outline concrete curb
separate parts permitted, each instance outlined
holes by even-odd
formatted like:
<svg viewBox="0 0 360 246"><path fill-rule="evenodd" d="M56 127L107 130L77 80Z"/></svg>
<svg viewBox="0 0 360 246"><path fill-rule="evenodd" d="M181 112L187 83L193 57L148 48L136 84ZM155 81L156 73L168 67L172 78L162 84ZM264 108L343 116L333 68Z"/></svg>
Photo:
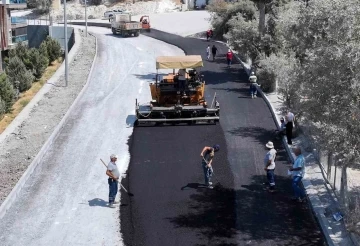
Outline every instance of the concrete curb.
<svg viewBox="0 0 360 246"><path fill-rule="evenodd" d="M3 218L6 213L15 201L19 193L20 193L26 182L28 180L35 169L41 161L43 157L52 145L52 144L59 134L61 130L67 121L73 108L77 105L77 103L85 91L89 84L89 83L97 56L98 45L96 36L89 34L95 37L95 44L96 46L94 59L87 79L86 83L80 92L75 100L59 123L56 127L51 135L45 143L33 161L29 166L5 200L0 207L0 219ZM75 40L81 40L79 30L74 28L75 34ZM76 49L75 48L72 54L71 59L71 62L75 56ZM75 41L74 47L78 43L78 47L80 47L80 43L78 42ZM70 53L69 56L70 59Z"/></svg>
<svg viewBox="0 0 360 246"><path fill-rule="evenodd" d="M18 126L30 115L31 111L42 98L48 92L56 85L56 81L64 74L65 68L65 64L64 61L55 73L47 82L37 93L33 99L26 105L20 113L9 125L0 135L0 144L11 134L15 131ZM69 53L68 56L70 63L74 60L74 58L80 46L80 44L75 43ZM75 31L75 35L76 37L76 33Z"/></svg>

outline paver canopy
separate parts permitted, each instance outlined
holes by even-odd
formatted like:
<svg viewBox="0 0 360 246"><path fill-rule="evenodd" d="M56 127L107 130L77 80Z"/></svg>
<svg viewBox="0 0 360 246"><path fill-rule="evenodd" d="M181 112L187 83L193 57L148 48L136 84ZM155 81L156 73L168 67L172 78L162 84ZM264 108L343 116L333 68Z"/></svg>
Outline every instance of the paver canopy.
<svg viewBox="0 0 360 246"><path fill-rule="evenodd" d="M192 68L203 67L203 63L202 59L200 55L190 55L188 56L161 56L157 57L156 64L156 69L181 69Z"/></svg>

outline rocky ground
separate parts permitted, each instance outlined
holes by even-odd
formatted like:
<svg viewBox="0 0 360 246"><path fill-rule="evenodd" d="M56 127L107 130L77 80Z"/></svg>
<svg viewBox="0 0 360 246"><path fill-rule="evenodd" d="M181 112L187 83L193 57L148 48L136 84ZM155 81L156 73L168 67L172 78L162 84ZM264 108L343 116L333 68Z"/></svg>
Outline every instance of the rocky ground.
<svg viewBox="0 0 360 246"><path fill-rule="evenodd" d="M94 6L88 6L87 9L88 19L100 19L104 17L104 11L118 9L129 11L133 15L144 14L161 13L165 13L170 12L179 11L180 5L175 2L171 0L160 0L162 1L157 1L137 2L134 4L128 2L122 3L117 3L113 5L109 6L104 5ZM68 20L72 20L85 19L85 9L83 4L77 3L69 3L67 6L67 12ZM64 13L62 7L58 10L51 11L51 15L54 21L59 21L63 20ZM45 19L48 16L44 16Z"/></svg>
<svg viewBox="0 0 360 246"><path fill-rule="evenodd" d="M4 201L6 197L11 191L35 157L76 98L86 82L92 63L95 53L95 38L92 36L85 37L84 33L80 32L82 42L73 62L69 66L69 79L68 87L64 87L65 83L63 75L57 83L32 110L30 115L13 134L8 137L4 142L0 143L0 204ZM70 68L77 68L76 70Z"/></svg>

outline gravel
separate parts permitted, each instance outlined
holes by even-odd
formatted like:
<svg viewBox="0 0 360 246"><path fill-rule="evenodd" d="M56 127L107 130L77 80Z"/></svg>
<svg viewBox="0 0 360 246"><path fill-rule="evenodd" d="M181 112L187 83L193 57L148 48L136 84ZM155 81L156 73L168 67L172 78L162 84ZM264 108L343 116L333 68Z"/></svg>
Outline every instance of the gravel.
<svg viewBox="0 0 360 246"><path fill-rule="evenodd" d="M85 84L94 58L96 46L94 37L89 35L85 37L84 33L80 30L81 41L81 45L77 53L73 62L69 64L69 68L78 68L76 69L70 69L69 74L68 87L64 87L65 83L64 76L61 77L54 86L39 102L32 110L28 118L4 141L0 145L0 206L11 191L33 160L71 105Z"/></svg>

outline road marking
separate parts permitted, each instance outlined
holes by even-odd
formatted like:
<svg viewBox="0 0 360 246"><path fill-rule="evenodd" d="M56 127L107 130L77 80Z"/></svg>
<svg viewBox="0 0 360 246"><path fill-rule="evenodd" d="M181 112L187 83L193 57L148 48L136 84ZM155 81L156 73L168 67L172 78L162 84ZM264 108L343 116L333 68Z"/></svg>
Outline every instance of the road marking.
<svg viewBox="0 0 360 246"><path fill-rule="evenodd" d="M135 48L141 51L144 50L142 48L138 47Z"/></svg>
<svg viewBox="0 0 360 246"><path fill-rule="evenodd" d="M141 94L144 82L142 79L140 83L139 94Z"/></svg>

